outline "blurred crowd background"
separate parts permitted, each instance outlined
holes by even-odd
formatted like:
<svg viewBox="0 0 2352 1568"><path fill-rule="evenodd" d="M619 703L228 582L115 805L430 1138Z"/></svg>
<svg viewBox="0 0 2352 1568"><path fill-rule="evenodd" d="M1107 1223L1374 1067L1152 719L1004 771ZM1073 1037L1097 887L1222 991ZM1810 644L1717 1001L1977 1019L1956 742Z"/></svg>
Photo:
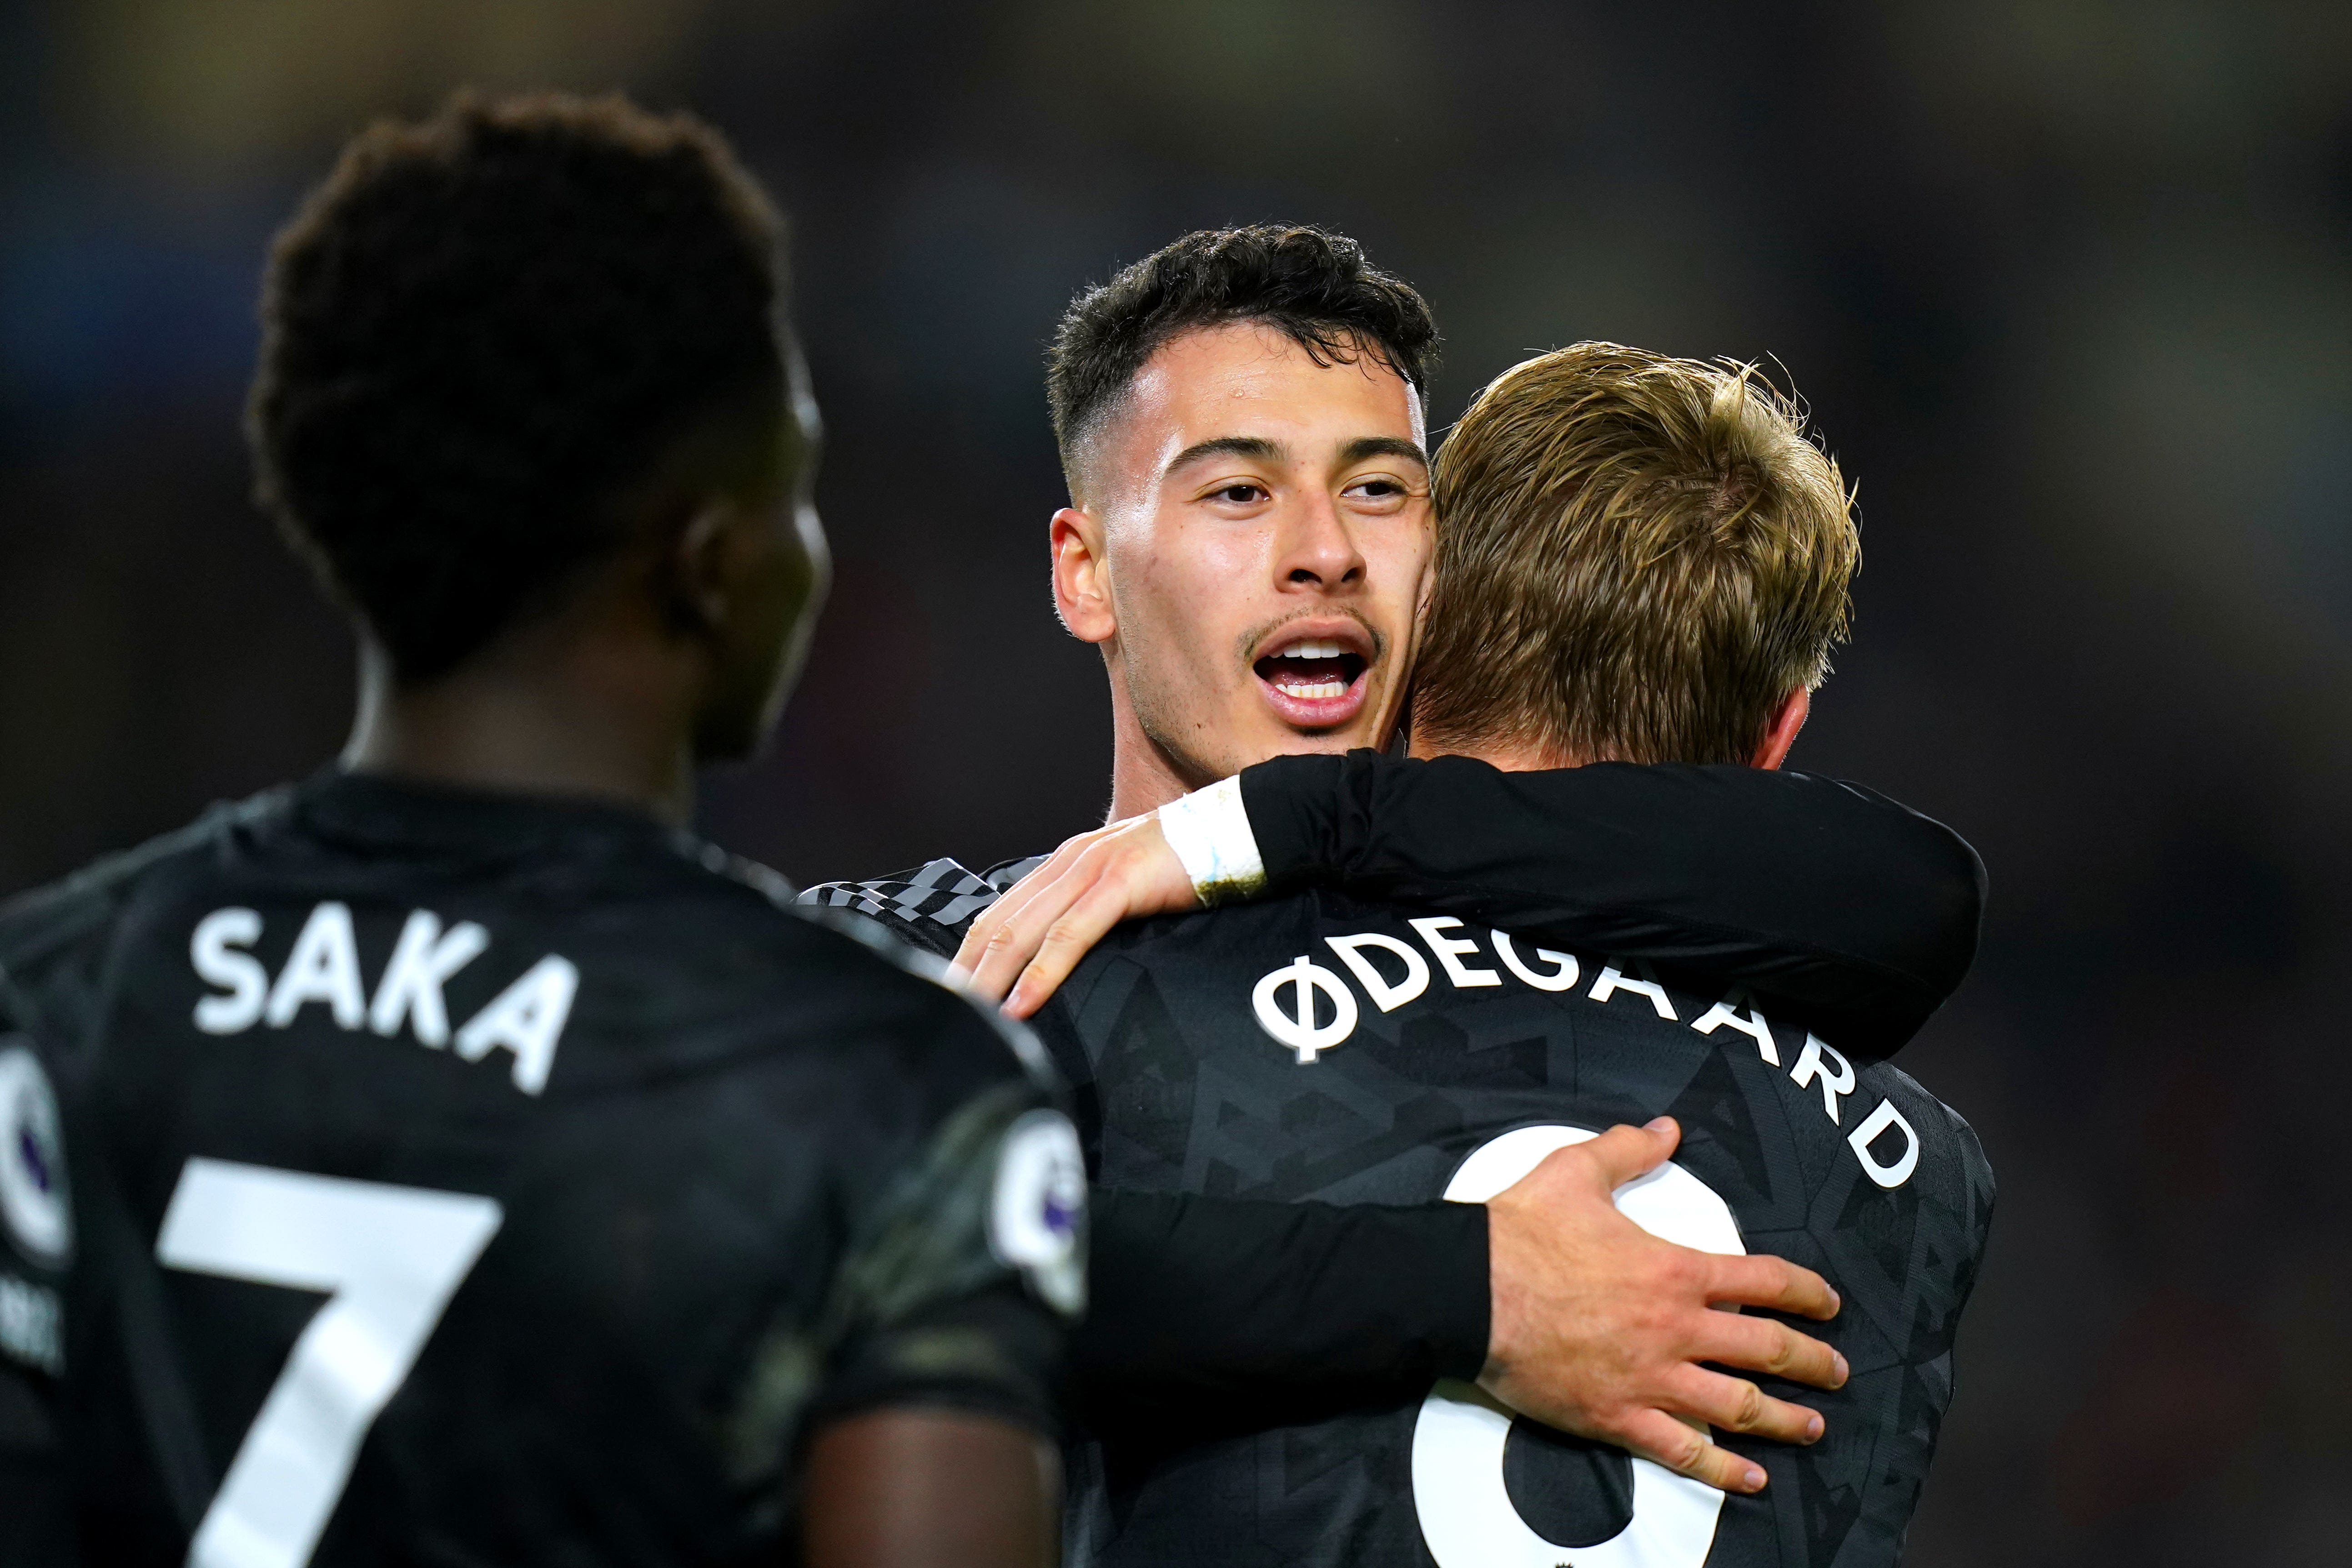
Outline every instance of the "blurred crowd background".
<svg viewBox="0 0 2352 1568"><path fill-rule="evenodd" d="M793 221L797 306L832 441L820 492L840 572L809 675L772 756L709 786L709 830L801 880L1032 852L1097 821L1108 795L1107 705L1097 656L1058 632L1046 592L1045 521L1061 498L1040 383L1040 346L1072 291L1190 227L1275 218L1338 226L1428 293L1448 341L1436 419L1525 353L1586 338L1780 362L1860 492L1866 556L1857 629L1794 762L1885 789L1968 834L1991 867L1993 900L1977 974L1904 1061L1979 1127L2002 1182L1990 1266L1962 1337L1958 1399L1912 1542L1919 1566L2340 1563L2352 1531L2351 1039L2352 731L2352 7L2284 0L1614 5L1551 0L1208 0L1118 7L1060 0L7 0L0 5L0 891L24 887L331 757L350 715L346 638L249 505L238 418L265 240L344 134L381 111L429 109L453 85L617 87L715 119L778 191Z"/></svg>

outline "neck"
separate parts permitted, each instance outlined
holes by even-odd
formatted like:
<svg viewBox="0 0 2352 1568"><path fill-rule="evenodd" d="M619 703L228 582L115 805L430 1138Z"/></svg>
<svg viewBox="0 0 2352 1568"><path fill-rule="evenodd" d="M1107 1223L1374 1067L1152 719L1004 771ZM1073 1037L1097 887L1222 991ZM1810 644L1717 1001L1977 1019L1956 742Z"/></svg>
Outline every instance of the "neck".
<svg viewBox="0 0 2352 1568"><path fill-rule="evenodd" d="M1410 740L1408 750L1412 757L1423 760L1441 755L1466 756L1486 763L1503 772L1539 771L1579 766L1590 759L1580 757L1566 757L1520 742L1503 741L1483 741L1451 746L1438 746L1416 733Z"/></svg>
<svg viewBox="0 0 2352 1568"><path fill-rule="evenodd" d="M457 671L424 684L401 682L381 647L362 642L358 714L341 763L348 770L509 793L595 798L639 807L665 822L683 826L692 818L695 769L679 683L642 658L545 636L524 638L469 661Z"/></svg>
<svg viewBox="0 0 2352 1568"><path fill-rule="evenodd" d="M1190 780L1177 760L1142 730L1121 681L1111 681L1114 729L1113 789L1107 821L1116 822L1151 812L1214 779Z"/></svg>
<svg viewBox="0 0 2352 1568"><path fill-rule="evenodd" d="M1413 734L1409 741L1409 755L1423 759L1447 754L1469 756L1504 771L1535 771L1577 767L1595 761L1616 760L1549 750L1521 742L1504 740L1469 742L1447 747L1437 745L1422 734ZM1764 734L1745 764L1767 772L1780 769L1810 713L1810 689L1800 686L1782 700L1768 721Z"/></svg>

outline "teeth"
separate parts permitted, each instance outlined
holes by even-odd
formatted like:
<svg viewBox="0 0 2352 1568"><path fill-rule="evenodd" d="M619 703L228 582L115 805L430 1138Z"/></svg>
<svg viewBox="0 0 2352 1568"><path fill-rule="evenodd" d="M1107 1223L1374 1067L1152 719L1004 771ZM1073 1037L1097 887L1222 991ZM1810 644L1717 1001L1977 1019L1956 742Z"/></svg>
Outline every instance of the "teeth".
<svg viewBox="0 0 2352 1568"><path fill-rule="evenodd" d="M1326 681L1310 684L1297 683L1278 683L1277 689L1296 699L1331 699L1344 696L1348 689L1347 684L1338 681Z"/></svg>
<svg viewBox="0 0 2352 1568"><path fill-rule="evenodd" d="M1344 657L1349 651L1343 644L1331 640L1305 640L1286 646L1274 657L1306 658L1334 658Z"/></svg>

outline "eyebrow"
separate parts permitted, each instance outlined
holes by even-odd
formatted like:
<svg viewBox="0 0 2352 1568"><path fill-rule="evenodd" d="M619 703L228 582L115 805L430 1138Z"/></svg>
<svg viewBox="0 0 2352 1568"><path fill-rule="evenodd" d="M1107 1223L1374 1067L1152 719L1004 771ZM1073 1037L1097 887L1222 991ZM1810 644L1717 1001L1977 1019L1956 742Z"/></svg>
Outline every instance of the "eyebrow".
<svg viewBox="0 0 2352 1568"><path fill-rule="evenodd" d="M1277 463L1287 460L1287 453L1280 444L1262 437L1225 437L1199 442L1179 453L1168 465L1165 471L1171 474L1190 464L1211 457L1232 457ZM1413 442L1394 437L1363 437L1349 442L1340 452L1340 466L1349 467L1376 457L1395 457L1426 469L1430 464L1424 451Z"/></svg>
<svg viewBox="0 0 2352 1568"><path fill-rule="evenodd" d="M1430 464L1426 455L1419 446L1410 441L1391 437L1366 437L1349 443L1340 455L1341 466L1348 467L1375 457L1386 456L1401 458L1426 469Z"/></svg>
<svg viewBox="0 0 2352 1568"><path fill-rule="evenodd" d="M1261 461L1278 462L1285 460L1286 454L1279 444L1263 437L1226 437L1199 442L1179 453L1167 466L1165 472L1172 473L1196 461L1212 457L1234 457Z"/></svg>

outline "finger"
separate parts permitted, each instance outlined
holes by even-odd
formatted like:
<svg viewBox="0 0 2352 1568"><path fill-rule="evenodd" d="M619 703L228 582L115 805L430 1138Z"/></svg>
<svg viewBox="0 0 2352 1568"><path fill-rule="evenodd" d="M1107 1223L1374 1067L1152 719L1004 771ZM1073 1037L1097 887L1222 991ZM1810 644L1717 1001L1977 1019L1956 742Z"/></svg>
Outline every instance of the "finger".
<svg viewBox="0 0 2352 1568"><path fill-rule="evenodd" d="M1632 1452L1720 1490L1750 1495L1763 1489L1767 1480L1762 1467L1720 1446L1683 1421L1660 1410L1639 1411L1608 1436Z"/></svg>
<svg viewBox="0 0 2352 1568"><path fill-rule="evenodd" d="M1714 1427L1792 1444L1809 1444L1817 1440L1825 1429L1824 1418L1813 1409L1769 1396L1750 1381L1685 1364L1668 1380L1666 1397L1673 1413L1703 1420Z"/></svg>
<svg viewBox="0 0 2352 1568"><path fill-rule="evenodd" d="M1006 999L1005 1011L1017 1018L1032 1015L1112 927L1129 920L1197 907L1197 893L1152 817L1144 816L1100 834L1050 887L1041 888L997 934L998 949L987 958L986 980L993 988L1003 985L1006 966L1018 962L1023 967Z"/></svg>
<svg viewBox="0 0 2352 1568"><path fill-rule="evenodd" d="M1843 1356L1826 1343L1771 1320L1714 1312L1713 1319L1692 1347L1689 1358L1764 1373L1830 1391L1843 1386L1850 1373Z"/></svg>
<svg viewBox="0 0 2352 1568"><path fill-rule="evenodd" d="M1108 862L1100 854L1091 854L1077 860L1048 888L1043 889L1007 925L996 951L990 954L996 990L989 994L1005 994L1054 943L1057 952L1047 959L1052 980L1040 990L1033 985L1028 1010L1015 1015L1024 1017L1044 1000L1117 917L1103 922L1074 952L1063 952L1075 934L1069 923L1074 911L1118 894L1107 874Z"/></svg>
<svg viewBox="0 0 2352 1568"><path fill-rule="evenodd" d="M966 989L993 1001L1003 994L1004 977L1012 972L1002 951L1012 939L1013 922L1019 911L1008 910L1000 915L993 908L987 913L992 917L985 926L976 922L961 943L951 967L958 972Z"/></svg>
<svg viewBox="0 0 2352 1568"><path fill-rule="evenodd" d="M1108 877L1099 879L1051 923L1004 1003L1003 1011L1017 1019L1034 1015L1102 937L1129 914L1126 889Z"/></svg>
<svg viewBox="0 0 2352 1568"><path fill-rule="evenodd" d="M1821 1275L1772 1254L1750 1255L1709 1255L1712 1260L1708 1288L1709 1302L1760 1307L1826 1321L1836 1316L1842 1304L1837 1293Z"/></svg>
<svg viewBox="0 0 2352 1568"><path fill-rule="evenodd" d="M1034 893L1030 878L1025 878L997 899L974 920L961 942L951 965L968 979L975 974L997 932L1009 921Z"/></svg>
<svg viewBox="0 0 2352 1568"><path fill-rule="evenodd" d="M977 973L993 934L994 926L984 929L976 925L968 931L950 965L950 975L956 983L969 989L977 990Z"/></svg>
<svg viewBox="0 0 2352 1568"><path fill-rule="evenodd" d="M1020 902L999 917L985 932L976 926L959 950L957 964L970 973L969 988L992 1000L1002 998L1034 955L1047 929L1086 891L1087 870L1083 861L1029 889Z"/></svg>
<svg viewBox="0 0 2352 1568"><path fill-rule="evenodd" d="M1078 835L1058 847L1046 859L1007 889L974 920L959 948L955 965L969 973L978 973L981 958L998 931L1017 919L1033 900L1061 879L1108 830L1099 829Z"/></svg>
<svg viewBox="0 0 2352 1568"><path fill-rule="evenodd" d="M1611 1190L1652 1171L1671 1155L1679 1140L1679 1127L1669 1118L1659 1118L1642 1129L1620 1124L1573 1148L1600 1168Z"/></svg>
<svg viewBox="0 0 2352 1568"><path fill-rule="evenodd" d="M971 952L972 989L991 999L1003 998L1037 951L1051 925L1108 874L1117 861L1108 842L1115 830L1103 828L1067 841L1050 860L1023 879L1000 903L1008 906L997 916L992 929L982 936L977 929L959 953L959 963Z"/></svg>

